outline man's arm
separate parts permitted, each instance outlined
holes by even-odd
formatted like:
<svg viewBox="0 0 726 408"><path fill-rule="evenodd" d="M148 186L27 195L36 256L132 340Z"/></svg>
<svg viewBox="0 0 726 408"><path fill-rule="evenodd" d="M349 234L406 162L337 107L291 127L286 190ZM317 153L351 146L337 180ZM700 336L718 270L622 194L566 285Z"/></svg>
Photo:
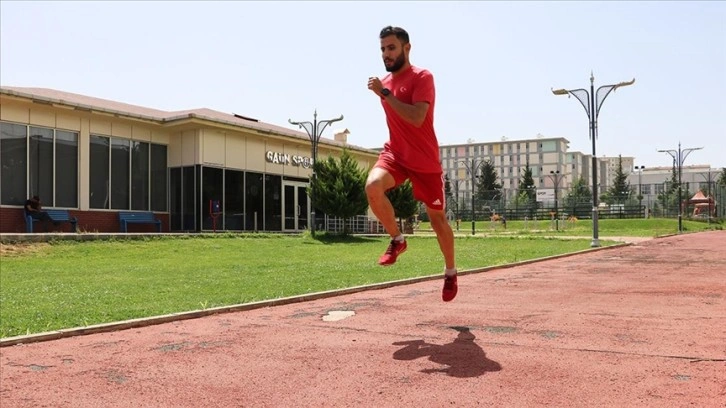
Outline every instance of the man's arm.
<svg viewBox="0 0 726 408"><path fill-rule="evenodd" d="M430 105L428 102L417 102L412 105L402 102L390 93L388 97L384 97L385 100L402 119L416 127L421 127L424 121Z"/></svg>
<svg viewBox="0 0 726 408"><path fill-rule="evenodd" d="M377 95L385 100L402 119L416 127L421 127L427 115L430 105L426 100L434 100L428 98L433 98L433 78L429 75L422 78L421 89L417 98L414 94L414 100L418 99L419 101L412 104L408 104L400 101L392 94L385 96L381 93L383 86L379 78L374 77L370 77L368 83L368 89L372 91Z"/></svg>

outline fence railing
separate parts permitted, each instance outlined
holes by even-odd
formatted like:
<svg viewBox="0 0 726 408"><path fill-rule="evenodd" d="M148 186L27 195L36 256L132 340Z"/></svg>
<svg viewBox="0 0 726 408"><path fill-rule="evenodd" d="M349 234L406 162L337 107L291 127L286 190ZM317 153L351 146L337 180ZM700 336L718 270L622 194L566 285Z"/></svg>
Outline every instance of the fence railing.
<svg viewBox="0 0 726 408"><path fill-rule="evenodd" d="M348 233L357 234L386 234L385 228L383 226L378 220L362 215L361 215L344 220L342 218L325 216L325 230L334 233L343 233L347 226Z"/></svg>
<svg viewBox="0 0 726 408"><path fill-rule="evenodd" d="M490 199L475 198L473 202L475 220L487 219L494 214L503 214L509 219L542 218L556 212L560 215L565 214L579 218L592 218L592 197L589 191L577 191L573 189L558 189L555 194L554 189L527 190L505 189L500 191L487 191L484 195ZM635 188L615 197L605 193L608 189L604 189L598 201L598 218L606 218L677 217L679 212L678 198L675 192L637 195ZM447 208L453 212L456 219L472 220L472 202L470 192L457 196L453 193L447 196ZM726 218L726 187L712 184L709 191L702 189L705 195L709 195L714 199L712 211L713 217L722 219ZM695 204L687 202L697 190L682 190L683 215L687 218L694 218ZM703 213L703 207L698 211Z"/></svg>
<svg viewBox="0 0 726 408"><path fill-rule="evenodd" d="M592 205L590 200L582 199L568 198L568 191L558 193L558 208L555 214L554 199L528 203L521 200L508 200L500 197L494 200L474 200L474 220L479 221L489 220L495 215L504 216L508 220L553 220L556 213L559 220L567 220L573 217L580 219L592 219ZM653 196L646 196L639 200L631 195L621 203L601 204L598 211L598 219L633 219L650 217L678 218L678 200L659 200ZM385 229L377 219L362 215L353 217L344 222L342 218L325 216L318 220L318 229L341 234L346 226L349 233L358 234L386 234ZM472 221L471 199L456 201L450 197L447 201L448 219L468 222ZM726 219L726 186L714 186L710 192L714 199L711 218ZM683 193L684 205L683 214L685 218L703 218L693 216L695 205L687 205L686 191ZM429 221L423 205L417 218L421 221ZM694 194L689 191L688 198ZM510 194L516 198L517 194Z"/></svg>

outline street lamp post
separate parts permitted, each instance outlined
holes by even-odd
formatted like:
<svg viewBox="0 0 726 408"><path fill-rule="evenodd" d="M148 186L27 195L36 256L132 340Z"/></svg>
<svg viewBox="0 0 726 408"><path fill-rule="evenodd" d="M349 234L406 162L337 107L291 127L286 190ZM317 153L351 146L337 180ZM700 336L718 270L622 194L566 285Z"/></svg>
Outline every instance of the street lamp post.
<svg viewBox="0 0 726 408"><path fill-rule="evenodd" d="M559 225L558 202L558 189L560 181L566 176L564 174L560 174L559 170L555 171L550 171L550 175L547 176L553 181L554 185L554 194L555 206L554 210L555 214L555 219L556 231L560 230L559 229Z"/></svg>
<svg viewBox="0 0 726 408"><path fill-rule="evenodd" d="M642 183L641 185L642 170L646 167L642 165L641 166L637 166L633 167L638 171L638 190L639 208L642 208Z"/></svg>
<svg viewBox="0 0 726 408"><path fill-rule="evenodd" d="M681 175L682 171L682 167L688 155L693 151L702 149L704 147L681 149L681 143L679 140L678 146L678 150L656 150L659 152L667 153L673 157L674 161L677 165L678 177L678 232L681 233L683 232L682 223L682 212L683 212L681 199L682 200L681 194L682 188L682 180Z"/></svg>
<svg viewBox="0 0 726 408"><path fill-rule="evenodd" d="M456 219L459 220L461 216L461 204L463 204L460 200L459 195L461 184L464 180L460 179L457 178L453 184L454 188L455 201L456 209ZM458 230L458 226L459 226L458 222L456 223L457 227L457 232Z"/></svg>
<svg viewBox="0 0 726 408"><path fill-rule="evenodd" d="M483 163L483 161L472 158L470 163L466 161L459 161L464 165L471 176L472 188L471 204L472 226L472 235L475 235L475 185L478 171Z"/></svg>
<svg viewBox="0 0 726 408"><path fill-rule="evenodd" d="M327 126L334 122L340 121L344 118L342 114L339 118L317 121L317 110L315 110L313 123L309 121L299 122L295 122L290 119L288 120L290 124L297 125L305 130L311 142L312 153L311 176L311 183L316 179L316 175L313 166L317 159L317 153L319 141L323 131ZM315 225L316 221L315 216L315 205L313 193L313 189L311 187L310 192L311 213L310 228L312 234L315 234Z"/></svg>
<svg viewBox="0 0 726 408"><path fill-rule="evenodd" d="M458 179L452 180L446 175L446 183L449 183L447 188L450 192L453 188L453 203L455 206L455 213L454 213L456 221L456 226L458 232L459 226L458 220L460 219L460 213L461 209L460 207L459 192L461 183L466 180ZM449 207L449 203L447 201L447 208Z"/></svg>
<svg viewBox="0 0 726 408"><path fill-rule="evenodd" d="M595 92L594 85L594 76L591 72L591 82L590 91L581 88L572 90L560 89L551 91L556 95L570 95L575 96L584 107L589 120L590 130L590 137L592 141L592 162L593 208L592 212L593 224L593 237L591 247L600 247L598 235L598 207L597 174L596 139L597 135L597 121L603 102L610 93L620 87L632 85L635 81L635 79L628 82L621 82L617 84L600 86Z"/></svg>

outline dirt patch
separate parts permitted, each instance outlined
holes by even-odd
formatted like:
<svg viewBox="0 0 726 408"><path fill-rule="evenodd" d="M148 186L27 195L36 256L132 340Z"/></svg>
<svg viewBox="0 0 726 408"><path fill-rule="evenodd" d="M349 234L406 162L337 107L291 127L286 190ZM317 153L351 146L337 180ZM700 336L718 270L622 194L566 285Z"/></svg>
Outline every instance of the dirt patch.
<svg viewBox="0 0 726 408"><path fill-rule="evenodd" d="M47 248L50 246L48 243L16 243L10 244L4 243L0 243L0 257L10 257L27 255L31 255Z"/></svg>

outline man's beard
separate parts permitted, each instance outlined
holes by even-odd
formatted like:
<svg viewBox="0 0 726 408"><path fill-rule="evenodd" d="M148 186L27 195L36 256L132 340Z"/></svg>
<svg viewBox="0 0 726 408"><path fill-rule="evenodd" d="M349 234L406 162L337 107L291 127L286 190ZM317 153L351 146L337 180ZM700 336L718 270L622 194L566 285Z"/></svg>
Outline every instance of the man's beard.
<svg viewBox="0 0 726 408"><path fill-rule="evenodd" d="M391 72L396 72L402 68L405 63L406 62L404 53L401 53L395 60L393 64L389 68L384 61L384 65L386 69L386 71Z"/></svg>

